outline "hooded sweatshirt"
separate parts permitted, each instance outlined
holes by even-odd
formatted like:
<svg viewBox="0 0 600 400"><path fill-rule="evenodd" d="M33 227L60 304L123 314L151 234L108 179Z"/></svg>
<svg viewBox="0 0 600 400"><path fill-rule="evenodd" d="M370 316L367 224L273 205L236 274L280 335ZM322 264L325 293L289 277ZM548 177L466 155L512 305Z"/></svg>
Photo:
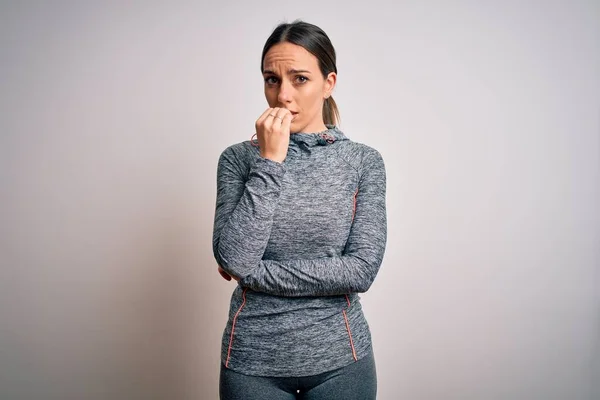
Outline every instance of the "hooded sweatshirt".
<svg viewBox="0 0 600 400"><path fill-rule="evenodd" d="M328 125L322 133L291 133L286 159L281 163L262 157L256 142L247 141L229 146L220 155L217 170L217 193L213 237L213 252L218 264L229 274L241 278L231 297L229 315L222 337L221 360L225 367L249 375L284 377L313 375L339 368L359 360L371 351L371 334L360 303L359 293L366 292L375 278L383 259L387 235L386 208L386 174L383 159L378 151L366 145L351 141L335 125Z"/></svg>

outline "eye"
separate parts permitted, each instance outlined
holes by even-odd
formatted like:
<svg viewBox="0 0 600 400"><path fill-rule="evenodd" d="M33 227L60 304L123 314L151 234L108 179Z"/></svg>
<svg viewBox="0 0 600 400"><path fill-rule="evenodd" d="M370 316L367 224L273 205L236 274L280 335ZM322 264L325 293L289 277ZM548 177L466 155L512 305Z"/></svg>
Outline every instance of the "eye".
<svg viewBox="0 0 600 400"><path fill-rule="evenodd" d="M299 83L304 83L308 81L308 78L304 76L300 75L299 74L296 78L298 79Z"/></svg>
<svg viewBox="0 0 600 400"><path fill-rule="evenodd" d="M269 76L265 78L265 83L272 85L277 83L277 78L273 76Z"/></svg>

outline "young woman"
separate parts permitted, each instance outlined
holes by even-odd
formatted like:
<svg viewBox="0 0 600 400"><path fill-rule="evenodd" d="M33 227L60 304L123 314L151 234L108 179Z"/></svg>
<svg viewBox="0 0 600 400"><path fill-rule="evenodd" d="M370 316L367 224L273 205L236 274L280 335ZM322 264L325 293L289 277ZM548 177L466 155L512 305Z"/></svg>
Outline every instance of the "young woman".
<svg viewBox="0 0 600 400"><path fill-rule="evenodd" d="M383 259L387 236L386 205L386 174L382 156L374 148L350 140L337 127L339 112L331 95L337 80L336 55L328 36L317 26L300 21L278 25L264 45L261 62L265 94L269 107L256 121L256 138L229 146L222 153L218 161L216 212L214 222L213 249L222 277L239 282L231 297L229 318L223 333L220 379L220 396L222 400L251 399L375 399L377 380L369 327L362 310L358 293L366 292L375 278Z"/></svg>

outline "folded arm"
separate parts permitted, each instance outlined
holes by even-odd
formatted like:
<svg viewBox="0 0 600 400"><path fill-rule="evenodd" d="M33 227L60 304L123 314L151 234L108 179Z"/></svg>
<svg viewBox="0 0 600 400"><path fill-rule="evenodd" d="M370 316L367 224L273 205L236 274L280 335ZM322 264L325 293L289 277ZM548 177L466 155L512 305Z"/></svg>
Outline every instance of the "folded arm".
<svg viewBox="0 0 600 400"><path fill-rule="evenodd" d="M366 156L362 166L356 199L356 210L350 233L343 254L339 256L313 259L300 259L280 261L268 260L259 260L256 267L251 268L249 273L240 279L239 284L254 290L275 295L292 297L299 296L321 296L345 294L355 292L366 292L374 280L383 259L387 237L386 202L386 174L383 159L377 151L372 151Z"/></svg>
<svg viewBox="0 0 600 400"><path fill-rule="evenodd" d="M220 156L217 169L217 193L213 232L213 251L216 261L227 274L236 277L242 277L250 273L249 266L258 265L264 253L270 235L274 212L278 202L283 178L285 171L283 164L264 158L258 157L246 176L244 164L232 147L228 147Z"/></svg>

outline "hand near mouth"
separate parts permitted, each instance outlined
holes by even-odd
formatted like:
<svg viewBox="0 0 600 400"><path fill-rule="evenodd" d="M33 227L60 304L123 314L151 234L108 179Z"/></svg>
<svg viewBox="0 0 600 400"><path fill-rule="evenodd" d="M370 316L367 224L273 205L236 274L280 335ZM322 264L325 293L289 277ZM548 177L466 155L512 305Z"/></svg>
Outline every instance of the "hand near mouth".
<svg viewBox="0 0 600 400"><path fill-rule="evenodd" d="M255 124L256 132L259 144L261 157L269 159L281 163L285 160L289 144L289 139L291 122L293 118L292 112L284 108L274 107L276 108L268 108L259 118Z"/></svg>

